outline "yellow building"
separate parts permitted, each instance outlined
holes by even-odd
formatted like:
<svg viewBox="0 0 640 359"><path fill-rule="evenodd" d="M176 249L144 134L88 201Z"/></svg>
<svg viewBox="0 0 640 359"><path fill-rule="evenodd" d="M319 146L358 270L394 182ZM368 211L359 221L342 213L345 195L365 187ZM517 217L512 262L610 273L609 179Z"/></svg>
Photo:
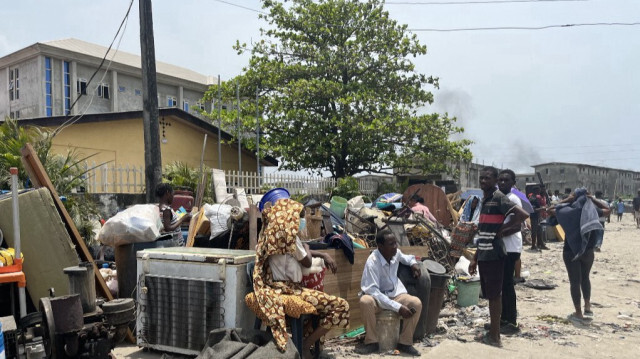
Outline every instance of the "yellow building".
<svg viewBox="0 0 640 359"><path fill-rule="evenodd" d="M72 124L65 127L64 123L73 117L69 116L45 117L19 120L21 125L35 125L53 130L63 126L63 129L53 138L53 150L57 153L65 154L69 149L74 149L82 156L92 156L89 161L98 164L107 163L109 167L144 167L144 148L142 111L129 111L84 115ZM211 168L218 168L218 128L200 118L176 108L164 108L159 110L159 134L161 141L162 166L178 161L184 162L195 168L199 167L205 133L208 135L204 158L204 165ZM222 130L222 169L226 171L238 171L239 167L237 142L231 142L232 136ZM256 155L242 147L242 171L256 172L257 168ZM261 161L261 166L276 166L278 161L272 157L268 156Z"/></svg>

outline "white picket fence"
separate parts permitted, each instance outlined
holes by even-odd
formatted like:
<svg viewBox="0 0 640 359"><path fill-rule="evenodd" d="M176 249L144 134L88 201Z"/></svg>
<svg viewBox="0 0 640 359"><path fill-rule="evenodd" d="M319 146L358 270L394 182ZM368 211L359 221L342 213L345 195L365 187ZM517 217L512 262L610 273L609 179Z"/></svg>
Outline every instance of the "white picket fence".
<svg viewBox="0 0 640 359"><path fill-rule="evenodd" d="M228 193L232 193L234 187L244 188L247 194L261 194L273 188L280 187L285 188L293 195L322 194L329 194L336 185L336 180L332 178L277 173L265 174L261 176L254 172L225 171L225 177ZM144 166L118 166L106 164L100 164L85 162L87 193L143 193L145 184L144 173ZM361 194L372 196L376 194L378 182L370 179L358 179Z"/></svg>
<svg viewBox="0 0 640 359"><path fill-rule="evenodd" d="M145 184L144 166L118 166L106 164L99 165L94 162L85 162L84 167L86 171L85 177L87 186L86 191L89 193L143 193Z"/></svg>

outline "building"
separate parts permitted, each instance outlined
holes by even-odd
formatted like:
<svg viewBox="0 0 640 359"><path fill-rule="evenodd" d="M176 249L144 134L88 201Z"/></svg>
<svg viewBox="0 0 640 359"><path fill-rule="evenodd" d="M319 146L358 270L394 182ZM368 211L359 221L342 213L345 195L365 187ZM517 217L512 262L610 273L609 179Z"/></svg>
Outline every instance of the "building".
<svg viewBox="0 0 640 359"><path fill-rule="evenodd" d="M463 191L470 188L479 188L479 178L480 170L486 165L470 162L472 161L461 161L457 163L448 163L451 172L446 172L431 174L424 174L416 169L405 171L394 170L394 173L399 183L404 183L411 185L421 183L432 183L437 186L445 188L446 193L452 193L461 190Z"/></svg>
<svg viewBox="0 0 640 359"><path fill-rule="evenodd" d="M625 197L633 197L640 188L640 172L582 164L561 162L552 162L533 165L535 173L540 173L542 179L546 186L552 193L558 190L562 193L567 193L579 187L584 187L592 193L598 191L602 191L605 198L613 199L620 196ZM532 182L538 182L537 175Z"/></svg>
<svg viewBox="0 0 640 359"><path fill-rule="evenodd" d="M114 112L122 112L142 110L142 77L140 56L111 49L107 55L107 48L99 45L75 39L65 39L49 42L37 43L0 58L0 84L6 84L0 87L0 118L11 117L16 119ZM158 107L168 107L179 108L196 115L198 109L210 110L212 105L201 102L204 93L217 79L178 66L157 62ZM106 59L101 66L106 53Z"/></svg>
<svg viewBox="0 0 640 359"><path fill-rule="evenodd" d="M143 111L128 111L83 115L72 126L64 127L72 116L63 116L43 117L20 120L19 124L38 126L52 130L61 129L53 139L52 150L56 153L65 154L70 150L75 151L81 158L90 156L88 160L93 166L105 166L116 169L114 176L120 176L117 169L144 169ZM203 148L204 136L207 135L203 165L212 168L219 168L218 159L218 128L194 115L177 108L165 108L159 110L162 166L176 162L182 162L193 168L199 168ZM221 147L222 169L228 171L238 171L239 167L237 143L232 142L232 136L221 130L222 143ZM256 172L257 167L256 154L242 147L241 152L242 171ZM275 166L279 163L275 158L268 156L260 160L261 166ZM120 178L108 178L108 182L114 182Z"/></svg>

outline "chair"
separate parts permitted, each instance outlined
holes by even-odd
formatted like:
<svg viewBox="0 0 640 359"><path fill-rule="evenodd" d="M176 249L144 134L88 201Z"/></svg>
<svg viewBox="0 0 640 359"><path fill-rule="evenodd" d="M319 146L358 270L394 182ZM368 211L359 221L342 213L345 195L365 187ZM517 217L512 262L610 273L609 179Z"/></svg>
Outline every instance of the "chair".
<svg viewBox="0 0 640 359"><path fill-rule="evenodd" d="M319 324L319 318L315 307L296 296L288 295L283 295L282 297L284 304L285 320L291 327L292 341L302 357L303 332L305 319L311 319L313 328L317 328ZM252 291L245 296L245 302L247 306L256 316L256 320L254 324L254 329L259 330L263 322L267 323L267 319L260 309L254 292ZM251 288L253 288L252 274L255 263L252 262L247 265L247 272ZM318 358L320 351L320 340L315 342L314 358Z"/></svg>

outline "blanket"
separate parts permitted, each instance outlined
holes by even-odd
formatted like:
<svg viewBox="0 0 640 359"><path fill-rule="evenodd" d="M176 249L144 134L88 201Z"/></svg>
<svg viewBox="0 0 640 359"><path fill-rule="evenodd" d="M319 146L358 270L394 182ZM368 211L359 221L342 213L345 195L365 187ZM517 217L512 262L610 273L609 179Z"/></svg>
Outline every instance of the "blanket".
<svg viewBox="0 0 640 359"><path fill-rule="evenodd" d="M586 195L585 191L576 190L577 197L571 204L560 204L556 206L556 217L558 222L565 231L565 238L566 244L574 255L573 261L580 258L588 248L593 247L597 240L603 236L604 230L599 221L599 217L597 209L595 205Z"/></svg>

